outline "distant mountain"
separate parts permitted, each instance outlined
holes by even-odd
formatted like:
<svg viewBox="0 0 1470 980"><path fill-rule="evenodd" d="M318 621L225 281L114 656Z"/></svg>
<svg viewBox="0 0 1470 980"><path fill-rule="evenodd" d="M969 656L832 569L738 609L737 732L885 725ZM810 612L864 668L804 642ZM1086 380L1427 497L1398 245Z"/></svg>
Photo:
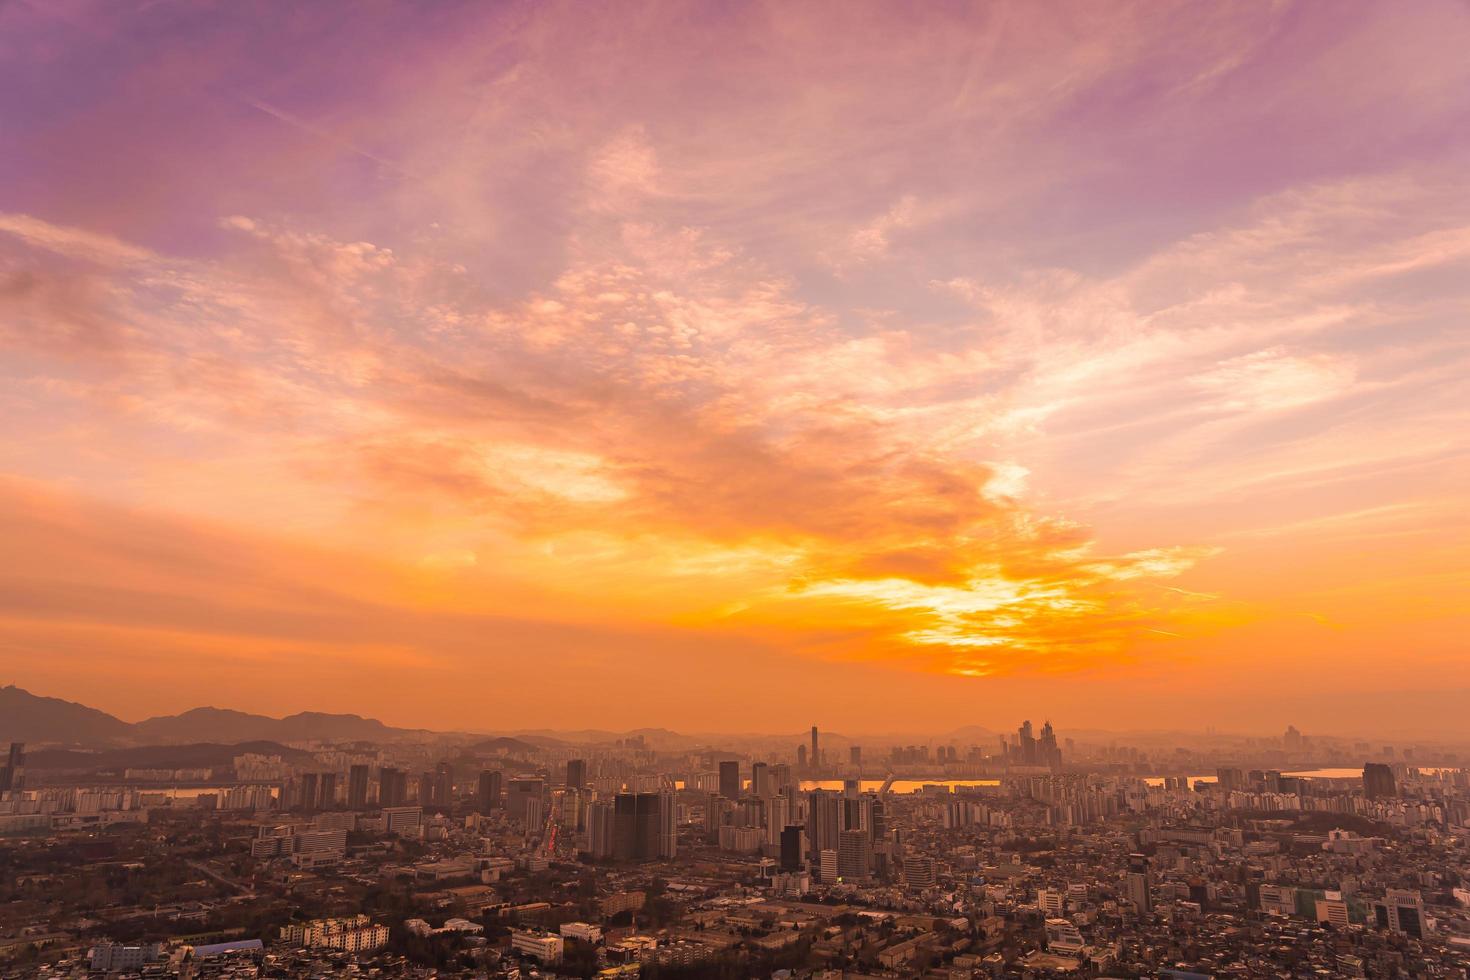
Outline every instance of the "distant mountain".
<svg viewBox="0 0 1470 980"><path fill-rule="evenodd" d="M125 737L132 726L98 709L55 698L34 695L23 689L11 685L0 688L0 741L14 741L77 744L99 744Z"/></svg>
<svg viewBox="0 0 1470 980"><path fill-rule="evenodd" d="M471 744L468 749L473 752L502 752L525 755L532 754L539 750L539 746L524 740L502 736Z"/></svg>
<svg viewBox="0 0 1470 980"><path fill-rule="evenodd" d="M13 685L0 688L0 742L14 741L65 746L87 746L219 744L227 745L255 741L278 743L318 740L339 741L382 741L400 737L427 734L419 730L394 728L376 720L355 715L302 712L279 719L230 709L204 707L130 724L97 709L51 697L38 696Z"/></svg>
<svg viewBox="0 0 1470 980"><path fill-rule="evenodd" d="M178 715L156 717L137 723L129 734L133 740L150 744L198 742L239 742L251 740L267 740L285 742L316 740L381 740L408 731L390 727L374 719L366 719L353 714L329 714L317 712L303 712L279 719L227 709L206 707L189 710Z"/></svg>

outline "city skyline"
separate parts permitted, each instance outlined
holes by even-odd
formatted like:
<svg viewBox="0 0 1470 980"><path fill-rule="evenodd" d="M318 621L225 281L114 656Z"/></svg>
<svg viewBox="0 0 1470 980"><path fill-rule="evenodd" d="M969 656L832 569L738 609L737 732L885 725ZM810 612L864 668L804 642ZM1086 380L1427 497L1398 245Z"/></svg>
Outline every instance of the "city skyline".
<svg viewBox="0 0 1470 980"><path fill-rule="evenodd" d="M854 731L910 731L916 715L1010 731L1024 717L1073 730L1198 730L1470 736L1470 395L1470 198L1470 7L1447 0L1406 6L1309 4L876 6L643 4L595 10L559 4L314 6L276 23L245 7L10 3L0 9L0 536L0 681L139 720L210 704L269 715L349 711L402 727L803 732L814 716Z"/></svg>

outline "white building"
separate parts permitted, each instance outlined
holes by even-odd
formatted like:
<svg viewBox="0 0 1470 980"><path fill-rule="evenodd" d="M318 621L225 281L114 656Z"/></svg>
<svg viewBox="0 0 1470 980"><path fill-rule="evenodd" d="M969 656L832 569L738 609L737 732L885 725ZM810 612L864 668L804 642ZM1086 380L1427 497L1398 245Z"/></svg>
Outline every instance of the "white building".
<svg viewBox="0 0 1470 980"><path fill-rule="evenodd" d="M511 946L514 951L522 955L533 957L543 964L560 962L564 948L564 939L558 935L517 930L512 932Z"/></svg>
<svg viewBox="0 0 1470 980"><path fill-rule="evenodd" d="M575 939L591 944L599 943L602 939L602 931L599 926L581 922L562 923L559 928L560 933L564 938Z"/></svg>

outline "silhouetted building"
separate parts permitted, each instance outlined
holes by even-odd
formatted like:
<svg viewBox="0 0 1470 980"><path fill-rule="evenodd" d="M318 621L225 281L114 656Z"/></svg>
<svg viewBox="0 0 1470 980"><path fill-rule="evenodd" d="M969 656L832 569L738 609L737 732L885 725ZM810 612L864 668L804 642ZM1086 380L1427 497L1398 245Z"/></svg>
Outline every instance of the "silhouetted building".
<svg viewBox="0 0 1470 980"><path fill-rule="evenodd" d="M793 871L800 870L802 863L802 840L804 828L798 825L785 827L780 833L780 862L782 871Z"/></svg>
<svg viewBox="0 0 1470 980"><path fill-rule="evenodd" d="M338 774L334 772L324 772L319 774L318 785L318 792L319 808L325 810L336 809L336 803Z"/></svg>
<svg viewBox="0 0 1470 980"><path fill-rule="evenodd" d="M526 777L510 780L507 786L506 807L509 817L519 821L528 828L538 826L544 820L543 799L544 784L540 778Z"/></svg>
<svg viewBox="0 0 1470 980"><path fill-rule="evenodd" d="M1369 799L1393 798L1397 796L1397 788L1394 774L1390 766L1386 764L1369 762L1364 765L1363 774L1363 784L1365 796Z"/></svg>
<svg viewBox="0 0 1470 980"><path fill-rule="evenodd" d="M10 743L5 765L0 768L0 792L17 791L24 789L25 777L25 743L21 742Z"/></svg>
<svg viewBox="0 0 1470 980"><path fill-rule="evenodd" d="M573 759L568 761L567 765L566 786L572 788L582 788L587 784L586 762L582 759Z"/></svg>
<svg viewBox="0 0 1470 980"><path fill-rule="evenodd" d="M482 770L479 776L477 798L478 807L481 813L486 813L499 808L501 799L502 781L502 773L499 769Z"/></svg>
<svg viewBox="0 0 1470 980"><path fill-rule="evenodd" d="M393 767L384 767L379 769L379 806L384 807L401 807L407 803L408 773Z"/></svg>
<svg viewBox="0 0 1470 980"><path fill-rule="evenodd" d="M613 802L612 856L618 860L640 861L673 858L676 853L676 828L673 795L668 793L623 793L616 796Z"/></svg>
<svg viewBox="0 0 1470 980"><path fill-rule="evenodd" d="M350 767L348 781L347 804L350 809L363 809L367 807L369 778L369 766L365 764L355 764Z"/></svg>
<svg viewBox="0 0 1470 980"><path fill-rule="evenodd" d="M719 765L719 794L729 800L737 800L741 795L741 784L738 761L722 761Z"/></svg>

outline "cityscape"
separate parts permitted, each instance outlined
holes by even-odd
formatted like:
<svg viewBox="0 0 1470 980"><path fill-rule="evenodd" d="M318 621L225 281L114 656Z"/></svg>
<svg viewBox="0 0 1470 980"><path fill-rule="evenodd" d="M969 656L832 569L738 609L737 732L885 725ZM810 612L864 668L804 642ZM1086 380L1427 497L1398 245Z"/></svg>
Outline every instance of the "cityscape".
<svg viewBox="0 0 1470 980"><path fill-rule="evenodd" d="M1465 976L1470 963L1470 747L1415 743L1398 746L1311 735L1289 725L1281 736L1071 736L1025 719L1015 731L893 743L811 729L794 737L732 736L725 747L664 730L597 739L385 730L376 740L326 732L372 723L356 716L318 715L319 736L297 741L67 747L10 742L0 791L0 977L532 977L1058 977ZM68 723L77 706L7 687L5 704L36 733Z"/></svg>
<svg viewBox="0 0 1470 980"><path fill-rule="evenodd" d="M0 980L1470 980L1470 0L0 0Z"/></svg>

